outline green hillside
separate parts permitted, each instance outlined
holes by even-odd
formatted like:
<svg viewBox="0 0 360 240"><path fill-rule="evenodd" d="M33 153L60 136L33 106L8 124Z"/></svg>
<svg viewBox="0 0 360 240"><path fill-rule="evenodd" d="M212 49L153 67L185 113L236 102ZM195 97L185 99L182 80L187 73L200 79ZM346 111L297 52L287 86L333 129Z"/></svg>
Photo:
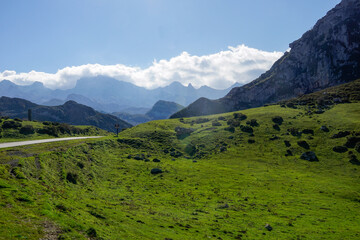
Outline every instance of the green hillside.
<svg viewBox="0 0 360 240"><path fill-rule="evenodd" d="M74 126L64 123L51 122L47 121L43 122L37 121L30 121L19 119L20 118L11 119L7 117L0 117L0 143L3 142L24 141L29 140L45 139L57 137L82 136L103 136L111 134L106 131L93 126Z"/></svg>
<svg viewBox="0 0 360 240"><path fill-rule="evenodd" d="M240 112L194 118L163 120L146 123L121 132L118 139L112 136L106 138L37 145L0 150L0 239L232 239L359 239L360 217L357 210L360 206L360 182L359 175L360 143L356 143L360 137L360 103L347 103L333 106L320 115L307 106L295 108L285 108L278 105L246 110ZM309 161L301 159L301 154L312 150L319 161ZM153 168L161 169L162 173L150 174Z"/></svg>

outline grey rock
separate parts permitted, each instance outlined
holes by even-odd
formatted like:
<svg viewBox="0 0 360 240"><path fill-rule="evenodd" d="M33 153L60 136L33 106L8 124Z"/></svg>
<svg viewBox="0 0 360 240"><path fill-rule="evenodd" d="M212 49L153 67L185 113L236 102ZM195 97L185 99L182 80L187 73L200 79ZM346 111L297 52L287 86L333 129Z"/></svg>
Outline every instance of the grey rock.
<svg viewBox="0 0 360 240"><path fill-rule="evenodd" d="M155 168L151 169L151 174L159 174L164 172L160 169L158 168Z"/></svg>
<svg viewBox="0 0 360 240"><path fill-rule="evenodd" d="M265 227L268 231L272 231L273 229L271 225L270 224L266 224Z"/></svg>
<svg viewBox="0 0 360 240"><path fill-rule="evenodd" d="M306 160L312 162L319 161L315 153L316 152L310 151L302 153L301 157L300 158L304 160Z"/></svg>

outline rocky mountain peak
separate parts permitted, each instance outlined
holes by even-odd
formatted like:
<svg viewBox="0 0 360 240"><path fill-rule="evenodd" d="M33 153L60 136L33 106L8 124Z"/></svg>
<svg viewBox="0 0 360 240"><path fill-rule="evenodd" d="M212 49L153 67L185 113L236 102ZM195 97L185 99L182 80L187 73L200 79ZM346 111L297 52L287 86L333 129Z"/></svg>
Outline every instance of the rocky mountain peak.
<svg viewBox="0 0 360 240"><path fill-rule="evenodd" d="M233 88L224 98L211 102L206 101L206 112L203 105L204 101L200 99L178 113L175 114L171 117L185 117L203 114L210 114L231 111L260 106L267 103L271 103L313 92L329 87L354 80L360 78L360 0L343 0L316 23L312 29L303 34L301 38L290 44L291 51L286 53L277 61L273 65L270 70L263 74L257 79L241 87Z"/></svg>

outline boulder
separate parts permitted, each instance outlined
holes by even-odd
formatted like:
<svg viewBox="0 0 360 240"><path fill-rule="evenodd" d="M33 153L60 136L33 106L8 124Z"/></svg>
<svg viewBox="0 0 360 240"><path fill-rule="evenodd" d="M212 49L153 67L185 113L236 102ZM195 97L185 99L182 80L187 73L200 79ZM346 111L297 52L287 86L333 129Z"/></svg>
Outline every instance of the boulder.
<svg viewBox="0 0 360 240"><path fill-rule="evenodd" d="M272 118L272 121L277 124L280 125L283 123L283 118L280 116L276 116Z"/></svg>
<svg viewBox="0 0 360 240"><path fill-rule="evenodd" d="M273 140L271 141L279 139L279 137L275 135L272 135L272 137L268 139L271 140Z"/></svg>
<svg viewBox="0 0 360 240"><path fill-rule="evenodd" d="M349 150L345 147L343 146L336 146L332 148L334 149L333 150L334 152L343 153Z"/></svg>
<svg viewBox="0 0 360 240"><path fill-rule="evenodd" d="M219 122L215 120L215 121L212 122L212 126L221 126L223 125Z"/></svg>
<svg viewBox="0 0 360 240"><path fill-rule="evenodd" d="M144 157L141 155L137 155L133 157L135 158L133 159L138 160L144 160Z"/></svg>
<svg viewBox="0 0 360 240"><path fill-rule="evenodd" d="M286 147L291 147L291 145L289 141L288 140L284 140L284 143Z"/></svg>
<svg viewBox="0 0 360 240"><path fill-rule="evenodd" d="M331 138L340 138L345 137L351 134L350 133L349 131L341 131L337 133L332 136Z"/></svg>
<svg viewBox="0 0 360 240"><path fill-rule="evenodd" d="M348 137L346 144L345 142L345 146L349 148L354 148L358 142L359 144L360 142L360 137L350 137L349 139Z"/></svg>
<svg viewBox="0 0 360 240"><path fill-rule="evenodd" d="M285 156L293 156L293 154L291 150L287 149L287 154L286 152Z"/></svg>
<svg viewBox="0 0 360 240"><path fill-rule="evenodd" d="M291 128L286 130L289 132L290 132L291 135L294 136L300 137L301 135L303 133L296 128Z"/></svg>
<svg viewBox="0 0 360 240"><path fill-rule="evenodd" d="M258 127L259 125L256 119L251 119L251 120L246 122L246 124L251 126L252 127Z"/></svg>
<svg viewBox="0 0 360 240"><path fill-rule="evenodd" d="M360 161L357 159L356 155L352 154L349 156L350 158L349 162L355 165L360 165Z"/></svg>
<svg viewBox="0 0 360 240"><path fill-rule="evenodd" d="M252 133L253 132L253 128L249 126L241 125L240 126L241 131L249 133Z"/></svg>
<svg viewBox="0 0 360 240"><path fill-rule="evenodd" d="M158 168L155 168L151 169L151 174L159 174L164 172L160 169Z"/></svg>
<svg viewBox="0 0 360 240"><path fill-rule="evenodd" d="M360 142L358 142L355 147L355 150L360 153Z"/></svg>
<svg viewBox="0 0 360 240"><path fill-rule="evenodd" d="M240 113L234 113L233 115L234 119L239 119L240 121L243 120L244 120L248 117L244 114Z"/></svg>
<svg viewBox="0 0 360 240"><path fill-rule="evenodd" d="M298 141L297 144L301 147L305 149L310 149L310 147L306 141Z"/></svg>
<svg viewBox="0 0 360 240"><path fill-rule="evenodd" d="M192 129L193 128L187 128L179 127L179 126L175 128L176 135L179 137L181 136L185 136L189 135L196 130Z"/></svg>
<svg viewBox="0 0 360 240"><path fill-rule="evenodd" d="M310 134L314 135L314 131L311 129L305 129L301 132L305 134Z"/></svg>
<svg viewBox="0 0 360 240"><path fill-rule="evenodd" d="M155 159L154 157L153 162L160 162L160 160L156 158Z"/></svg>
<svg viewBox="0 0 360 240"><path fill-rule="evenodd" d="M223 152L227 150L228 149L224 146L221 146L220 148L220 152Z"/></svg>
<svg viewBox="0 0 360 240"><path fill-rule="evenodd" d="M280 131L280 128L278 124L274 124L273 127L275 130Z"/></svg>
<svg viewBox="0 0 360 240"><path fill-rule="evenodd" d="M310 151L302 153L302 155L300 157L301 159L306 160L311 162L318 161L319 161L316 155L313 151Z"/></svg>
<svg viewBox="0 0 360 240"><path fill-rule="evenodd" d="M320 129L321 130L325 132L329 132L329 129L325 126L321 126Z"/></svg>
<svg viewBox="0 0 360 240"><path fill-rule="evenodd" d="M273 229L271 225L270 224L266 224L265 227L268 231L272 231Z"/></svg>

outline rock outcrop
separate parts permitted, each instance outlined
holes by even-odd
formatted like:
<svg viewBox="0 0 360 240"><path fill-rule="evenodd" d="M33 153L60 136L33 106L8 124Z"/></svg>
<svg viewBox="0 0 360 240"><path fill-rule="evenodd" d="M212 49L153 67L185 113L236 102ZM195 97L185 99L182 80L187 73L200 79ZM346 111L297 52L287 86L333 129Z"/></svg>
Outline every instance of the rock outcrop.
<svg viewBox="0 0 360 240"><path fill-rule="evenodd" d="M291 51L287 52L277 61L273 65L270 70L263 74L257 79L241 87L234 88L224 97L215 101L204 99L200 99L191 104L186 108L170 116L173 118L205 115L239 110L248 108L261 106L268 103L273 103L284 99L288 99L337 85L355 80L360 78L360 1L356 0L344 0L327 13L326 16L319 20L312 29L307 32L299 39L290 44Z"/></svg>

